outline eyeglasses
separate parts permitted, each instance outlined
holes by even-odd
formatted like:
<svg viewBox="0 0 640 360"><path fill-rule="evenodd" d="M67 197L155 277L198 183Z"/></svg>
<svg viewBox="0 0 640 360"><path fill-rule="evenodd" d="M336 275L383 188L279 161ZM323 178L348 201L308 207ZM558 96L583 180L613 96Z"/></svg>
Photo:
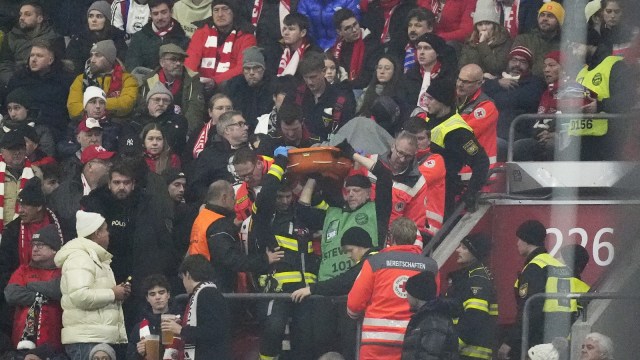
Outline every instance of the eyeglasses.
<svg viewBox="0 0 640 360"><path fill-rule="evenodd" d="M173 56L169 56L171 57L163 57L162 60L167 61L174 63L180 63L184 62L184 58Z"/></svg>
<svg viewBox="0 0 640 360"><path fill-rule="evenodd" d="M480 80L467 80L459 78L456 80L463 85L470 85L482 81Z"/></svg>
<svg viewBox="0 0 640 360"><path fill-rule="evenodd" d="M402 159L409 159L414 157L416 155L406 153L398 150L397 146L394 143L394 149L398 157L399 157Z"/></svg>
<svg viewBox="0 0 640 360"><path fill-rule="evenodd" d="M40 250L48 246L44 243L40 242L32 242L31 244L32 248L35 248Z"/></svg>
<svg viewBox="0 0 640 360"><path fill-rule="evenodd" d="M245 181L250 180L253 176L253 174L257 166L257 162L256 164L253 164L253 166L251 170L247 173L242 175L236 172L236 177L241 180Z"/></svg>
<svg viewBox="0 0 640 360"><path fill-rule="evenodd" d="M238 121L240 122L232 123L226 126L229 127L236 126L241 128L247 126L247 123L244 121Z"/></svg>

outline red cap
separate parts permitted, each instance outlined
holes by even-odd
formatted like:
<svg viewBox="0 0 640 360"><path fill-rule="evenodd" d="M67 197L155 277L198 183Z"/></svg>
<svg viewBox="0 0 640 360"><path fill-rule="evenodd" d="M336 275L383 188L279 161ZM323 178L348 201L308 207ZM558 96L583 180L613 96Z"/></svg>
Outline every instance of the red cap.
<svg viewBox="0 0 640 360"><path fill-rule="evenodd" d="M545 59L549 58L554 60L559 63L562 63L560 62L564 61L564 55L561 51L557 50L555 50L547 53L544 57Z"/></svg>
<svg viewBox="0 0 640 360"><path fill-rule="evenodd" d="M77 127L76 132L77 133L90 131L92 129L97 128L102 129L101 124L100 126L99 120L92 118L88 118L81 121L80 122Z"/></svg>
<svg viewBox="0 0 640 360"><path fill-rule="evenodd" d="M97 159L107 160L112 158L115 154L115 152L108 151L101 146L96 145L92 145L87 147L82 151L81 156L81 160L82 164L86 164L90 161Z"/></svg>

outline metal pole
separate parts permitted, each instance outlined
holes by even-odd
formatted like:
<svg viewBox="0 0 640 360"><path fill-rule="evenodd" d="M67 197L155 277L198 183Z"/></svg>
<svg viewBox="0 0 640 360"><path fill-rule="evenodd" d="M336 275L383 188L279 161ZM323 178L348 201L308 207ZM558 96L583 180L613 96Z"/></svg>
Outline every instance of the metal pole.
<svg viewBox="0 0 640 360"><path fill-rule="evenodd" d="M363 320L364 319L360 319L358 320L357 321L356 335L355 354L355 360L359 359L359 351L361 343L362 326Z"/></svg>
<svg viewBox="0 0 640 360"><path fill-rule="evenodd" d="M522 319L522 330L521 357L520 355L521 360L526 360L529 343L529 338L530 316L529 312L533 301L551 299L566 299L580 301L585 301L588 305L589 301L602 299L613 300L640 300L640 296L636 295L631 295L616 293L564 293L560 294L556 293L537 293L527 299L524 305ZM583 314L585 320L587 316ZM585 308L585 313L586 315L586 306Z"/></svg>

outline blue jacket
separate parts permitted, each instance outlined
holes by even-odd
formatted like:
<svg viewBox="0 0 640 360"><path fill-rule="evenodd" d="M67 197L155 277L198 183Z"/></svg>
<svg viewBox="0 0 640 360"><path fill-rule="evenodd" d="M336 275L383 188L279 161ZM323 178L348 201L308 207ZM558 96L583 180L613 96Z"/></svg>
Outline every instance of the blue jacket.
<svg viewBox="0 0 640 360"><path fill-rule="evenodd" d="M309 33L312 39L325 51L335 44L336 38L336 32L333 20L333 16L336 11L342 8L347 8L351 10L355 13L357 19L360 20L359 0L301 0L298 4L298 12L308 17L310 21L310 26Z"/></svg>

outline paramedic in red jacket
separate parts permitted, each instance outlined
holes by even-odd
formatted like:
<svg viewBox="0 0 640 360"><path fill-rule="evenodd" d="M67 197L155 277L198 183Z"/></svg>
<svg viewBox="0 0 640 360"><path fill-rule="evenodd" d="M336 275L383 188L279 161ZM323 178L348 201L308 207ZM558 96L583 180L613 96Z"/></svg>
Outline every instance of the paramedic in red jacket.
<svg viewBox="0 0 640 360"><path fill-rule="evenodd" d="M405 217L400 217L392 223L387 241L389 246L378 253L368 258L363 264L362 269L348 296L347 309L349 316L355 319L361 317L364 313L359 359L363 360L374 359L400 359L403 341L406 328L412 314L409 307L405 285L408 278L424 271L429 271L436 275L438 267L434 260L421 255L421 248L413 244L416 239L417 226L412 221Z"/></svg>

